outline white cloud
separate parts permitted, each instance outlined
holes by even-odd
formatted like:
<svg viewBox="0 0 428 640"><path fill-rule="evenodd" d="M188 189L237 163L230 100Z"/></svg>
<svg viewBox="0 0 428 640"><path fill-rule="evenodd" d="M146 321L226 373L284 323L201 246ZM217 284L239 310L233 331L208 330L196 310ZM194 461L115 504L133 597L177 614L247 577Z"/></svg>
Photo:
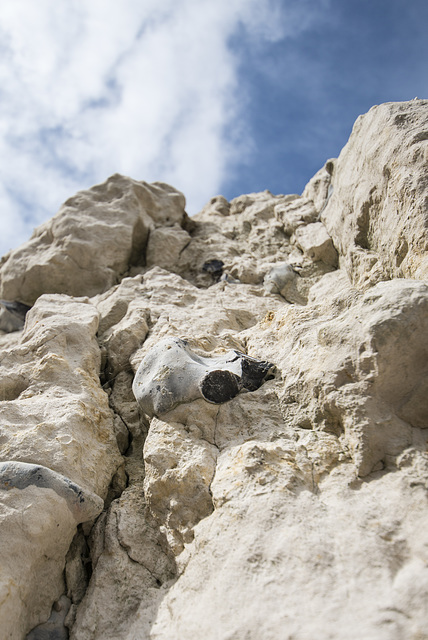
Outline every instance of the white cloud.
<svg viewBox="0 0 428 640"><path fill-rule="evenodd" d="M280 0L99 0L3 0L0 10L0 137L3 151L0 158L0 254L28 238L34 226L55 213L62 201L78 190L104 180L113 172L121 172L138 179L169 182L186 193L189 213L194 213L219 189L233 159L250 144L245 135L244 104L240 98L237 63L229 43L238 26L245 28L256 44L265 40L278 40L287 32L283 18ZM224 132L234 130L238 133L231 137Z"/></svg>

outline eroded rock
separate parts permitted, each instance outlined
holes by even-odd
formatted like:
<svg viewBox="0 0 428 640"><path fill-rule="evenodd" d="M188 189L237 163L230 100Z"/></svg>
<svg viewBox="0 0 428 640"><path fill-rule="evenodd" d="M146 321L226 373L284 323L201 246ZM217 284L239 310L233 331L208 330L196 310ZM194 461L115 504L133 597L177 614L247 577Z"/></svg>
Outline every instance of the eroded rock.
<svg viewBox="0 0 428 640"><path fill-rule="evenodd" d="M321 217L345 265L352 282L359 287L369 286L379 281L397 277L424 279L428 276L426 211L427 191L426 172L427 152L427 120L428 100L412 101L400 103L389 103L373 107L369 112L357 119L350 138L336 162L332 180L333 192Z"/></svg>
<svg viewBox="0 0 428 640"><path fill-rule="evenodd" d="M31 305L42 293L66 293L73 296L94 295L106 290L115 285L132 264L145 265L146 246L150 231L158 227L185 223L184 195L164 183L147 184L116 174L103 183L81 192L66 201L54 218L36 229L29 241L7 255L0 269L0 295L7 299L18 299Z"/></svg>
<svg viewBox="0 0 428 640"><path fill-rule="evenodd" d="M181 194L166 185L140 183L117 176L69 200L62 213L3 261L0 275L5 298L32 303L38 294L65 286L69 294L83 289L82 268L63 269L70 255L88 269L91 299L56 294L39 296L22 330L0 335L0 453L6 469L34 470L42 474L39 484L18 479L0 493L0 628L11 640L23 640L26 633L70 635L71 640L103 640L256 638L372 638L390 640L425 637L427 624L428 438L428 292L426 276L426 101L377 106L359 120L339 160L329 160L307 185L302 196L252 192L230 201L218 195L189 223ZM83 516L78 491L106 509L93 521L75 525ZM65 593L72 605L52 632L56 604ZM76 219L93 224L92 233L76 227ZM109 230L100 220L105 209ZM272 361L276 366L275 378L270 379Z"/></svg>

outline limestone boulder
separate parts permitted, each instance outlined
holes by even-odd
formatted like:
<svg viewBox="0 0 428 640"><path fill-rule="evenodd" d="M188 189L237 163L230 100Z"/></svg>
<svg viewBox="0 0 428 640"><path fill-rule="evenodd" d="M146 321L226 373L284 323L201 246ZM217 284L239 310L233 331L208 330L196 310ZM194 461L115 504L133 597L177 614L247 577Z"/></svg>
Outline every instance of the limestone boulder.
<svg viewBox="0 0 428 640"><path fill-rule="evenodd" d="M347 464L336 467L317 491L311 491L303 478L295 478L299 469L287 447L272 443L263 458L261 450L251 456L247 445L246 471L241 468L243 488L251 487L246 496L241 488L226 504L196 526L194 541L181 556L180 577L171 587L161 603L150 633L153 638L166 640L172 628L177 637L189 640L198 636L214 640L219 637L261 637L271 640L287 637L304 638L314 637L351 638L358 636L384 640L423 636L426 620L427 570L423 559L427 557L419 536L427 523L425 490L411 485L413 481L398 474L389 474L367 483L357 482ZM222 486L237 483L235 465L229 467L227 481L222 472ZM139 639L137 621L134 630L128 634L127 640ZM413 611L409 620L403 614L404 607ZM275 478L278 468L283 471L277 484ZM219 488L214 479L213 492L215 497ZM416 528L408 527L409 517ZM267 474L269 466L272 471L269 480ZM283 475L289 471L288 483Z"/></svg>
<svg viewBox="0 0 428 640"><path fill-rule="evenodd" d="M323 221L353 283L360 287L368 286L378 281L398 277L422 279L428 276L427 186L426 173L428 148L427 144L428 136L427 127L428 101L416 99L408 102L385 104L373 107L369 112L357 119L349 140L335 164L331 183L333 190L327 205L321 215Z"/></svg>
<svg viewBox="0 0 428 640"><path fill-rule="evenodd" d="M119 463L119 455L113 432L112 417L107 398L100 385L99 376L101 359L96 337L98 314L94 306L85 301L61 295L47 295L41 297L29 313L20 343L11 349L3 351L0 369L2 397L0 402L1 434L0 454L2 460L15 460L43 465L68 477L83 487L105 497L112 476Z"/></svg>
<svg viewBox="0 0 428 640"><path fill-rule="evenodd" d="M318 213L315 207L313 200L304 196L293 196L292 198L288 199L281 203L276 205L274 210L276 219L283 225L284 232L287 236L291 236L297 228L303 225L316 222L318 218Z"/></svg>
<svg viewBox="0 0 428 640"><path fill-rule="evenodd" d="M114 286L130 266L135 264L144 265L147 241L151 228L181 224L185 220L184 195L164 183L147 184L116 174L105 182L88 190L80 192L65 202L56 216L36 229L29 241L3 258L0 270L0 295L7 300L18 300L32 305L42 293L63 293L74 296L95 295Z"/></svg>
<svg viewBox="0 0 428 640"><path fill-rule="evenodd" d="M191 236L183 229L178 225L174 225L176 226L153 229L150 234L147 247L146 262L149 267L156 265L166 269L173 267L178 261L181 253L191 240Z"/></svg>
<svg viewBox="0 0 428 640"><path fill-rule="evenodd" d="M2 526L1 555L1 574L2 594L0 612L1 627L6 637L21 640L26 633L50 617L52 604L60 598L64 590L63 574L66 554L79 523L94 520L101 510L113 475L120 462L113 426L112 414L99 380L100 352L95 336L98 325L98 312L88 301L59 295L41 296L27 316L24 331L1 352L0 378L1 390L1 439L0 492Z"/></svg>

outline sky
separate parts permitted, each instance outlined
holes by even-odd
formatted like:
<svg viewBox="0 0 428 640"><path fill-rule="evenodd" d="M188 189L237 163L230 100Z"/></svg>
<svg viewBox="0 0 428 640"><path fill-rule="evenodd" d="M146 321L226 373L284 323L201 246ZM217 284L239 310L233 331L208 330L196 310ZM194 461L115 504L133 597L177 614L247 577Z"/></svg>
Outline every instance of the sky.
<svg viewBox="0 0 428 640"><path fill-rule="evenodd" d="M189 215L194 215L215 195L222 194L229 200L241 194L269 189L273 194L301 193L307 182L329 157L337 157L349 137L355 119L376 104L428 97L428 2L424 0L119 0L1 0L0 15L0 256L29 238L34 228L54 215L65 200L79 190L90 188L117 171L138 180L167 182L185 193Z"/></svg>

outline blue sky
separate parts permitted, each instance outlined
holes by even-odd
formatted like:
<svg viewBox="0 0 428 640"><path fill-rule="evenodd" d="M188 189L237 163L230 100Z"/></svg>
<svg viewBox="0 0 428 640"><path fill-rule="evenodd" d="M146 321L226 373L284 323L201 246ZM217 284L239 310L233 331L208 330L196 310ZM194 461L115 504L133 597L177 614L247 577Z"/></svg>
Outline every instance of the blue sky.
<svg viewBox="0 0 428 640"><path fill-rule="evenodd" d="M29 238L33 228L55 214L63 200L119 171L139 180L168 182L184 192L190 214L196 213L211 197L220 193L230 199L243 193L268 189L274 193L298 193L329 157L336 157L346 142L356 117L378 103L428 97L428 2L420 0L155 0L3 0L0 7L0 255Z"/></svg>

